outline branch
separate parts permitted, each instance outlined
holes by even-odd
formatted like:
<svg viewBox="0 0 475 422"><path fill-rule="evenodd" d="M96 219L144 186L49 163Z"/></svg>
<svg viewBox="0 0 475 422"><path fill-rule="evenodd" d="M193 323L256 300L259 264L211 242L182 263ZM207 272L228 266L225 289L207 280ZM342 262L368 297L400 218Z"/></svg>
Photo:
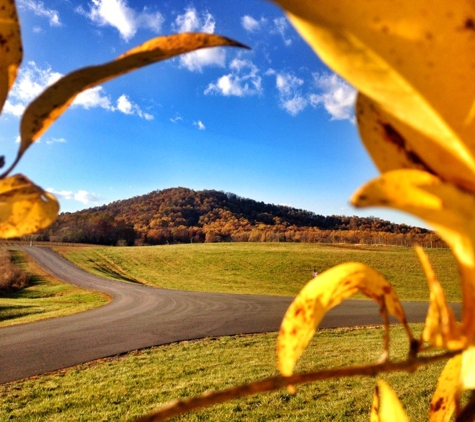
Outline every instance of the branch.
<svg viewBox="0 0 475 422"><path fill-rule="evenodd" d="M410 358L404 361L398 362L384 362L366 366L344 367L292 375L288 377L277 376L271 377L258 381L213 392L208 392L190 399L180 400L176 400L166 405L156 412L140 418L134 422L159 422L191 411L243 397L259 393L272 391L294 385L307 383L320 380L356 376L375 376L380 373L397 372L413 372L419 367L428 364L448 359L462 352L460 351L452 351L433 356Z"/></svg>

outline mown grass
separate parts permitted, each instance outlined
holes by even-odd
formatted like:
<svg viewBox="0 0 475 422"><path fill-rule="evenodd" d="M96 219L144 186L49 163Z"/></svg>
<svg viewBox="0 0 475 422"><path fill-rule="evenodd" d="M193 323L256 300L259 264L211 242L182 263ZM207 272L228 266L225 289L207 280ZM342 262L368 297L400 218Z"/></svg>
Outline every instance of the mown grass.
<svg viewBox="0 0 475 422"><path fill-rule="evenodd" d="M97 361L55 373L0 386L0 421L130 421L173 399L188 397L277 374L275 356L276 333L263 335L228 337L175 344L134 353L122 357ZM362 247L295 244L206 244L135 248L85 248L60 251L73 261L89 270L114 279L146 282L164 287L194 290L293 295L307 282L314 266L321 271L339 263L353 260L367 263L380 270L395 286L402 299L427 300L425 278L413 251L407 248ZM367 378L345 379L321 382L299 387L297 396L290 396L286 390L237 400L176 419L181 421L218 421L321 420L368 421L375 379ZM382 333L379 327L354 329L320 330L296 369L302 371L375 362L382 349ZM430 400L443 363L420 369L414 376L403 373L383 376L398 393L412 421L426 420ZM459 300L456 266L448 250L428 250L432 262L452 301ZM396 326L392 330L392 359L403 359L407 352L407 341L402 330ZM62 286L56 291L62 297ZM422 325L414 325L419 332Z"/></svg>
<svg viewBox="0 0 475 422"><path fill-rule="evenodd" d="M427 301L429 297L425 275L413 249L405 247L381 246L339 245L274 243L222 243L213 244L171 245L151 247L108 247L62 248L57 250L75 264L93 273L116 280L133 280L160 287L175 289L253 294L296 295L311 277L313 268L320 272L344 262L357 261L371 266L381 272L393 285L402 300ZM445 289L449 301L461 301L456 262L448 249L427 249L432 264Z"/></svg>
<svg viewBox="0 0 475 422"><path fill-rule="evenodd" d="M6 297L0 297L0 327L4 326L67 315L88 310L106 304L110 299L106 294L85 290L72 285L61 282L45 272L22 252L17 250L11 250L13 262L17 265L26 273L30 275L30 282L28 287L10 294Z"/></svg>
<svg viewBox="0 0 475 422"><path fill-rule="evenodd" d="M0 421L18 420L29 421L128 421L147 413L172 399L188 397L277 374L275 356L276 333L263 335L228 337L192 342L185 342L130 354L126 356L89 363L56 373L0 386ZM175 419L182 421L293 421L300 420L331 421L368 421L375 379L361 377L319 382L298 387L296 396L289 395L286 390L239 399ZM303 371L376 362L382 349L382 329L376 328L320 330L299 363L296 370ZM383 376L397 392L412 421L427 420L429 405L443 362L421 369L414 374L396 373ZM391 358L404 360L409 344L402 329L395 327L391 329L392 341ZM416 331L421 329L421 325L414 325Z"/></svg>

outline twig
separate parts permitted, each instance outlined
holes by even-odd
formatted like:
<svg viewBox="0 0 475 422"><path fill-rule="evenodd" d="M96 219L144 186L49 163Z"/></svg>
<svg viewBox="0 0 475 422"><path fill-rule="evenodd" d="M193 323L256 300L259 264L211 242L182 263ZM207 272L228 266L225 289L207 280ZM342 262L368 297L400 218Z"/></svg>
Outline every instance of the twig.
<svg viewBox="0 0 475 422"><path fill-rule="evenodd" d="M381 296L381 303L379 312L383 320L384 326L384 348L383 353L378 362L378 363L382 363L388 361L389 359L390 336L389 319L388 313L384 296Z"/></svg>
<svg viewBox="0 0 475 422"><path fill-rule="evenodd" d="M391 372L413 372L419 367L428 364L448 359L462 352L460 351L452 351L439 355L410 358L404 361L396 362L385 362L364 366L346 367L330 369L320 371L297 374L288 377L276 376L230 388L213 392L208 392L190 399L178 400L169 403L156 412L140 418L134 422L159 422L191 411L243 397L259 393L277 390L287 386L307 383L320 380L354 376L376 376L377 374Z"/></svg>

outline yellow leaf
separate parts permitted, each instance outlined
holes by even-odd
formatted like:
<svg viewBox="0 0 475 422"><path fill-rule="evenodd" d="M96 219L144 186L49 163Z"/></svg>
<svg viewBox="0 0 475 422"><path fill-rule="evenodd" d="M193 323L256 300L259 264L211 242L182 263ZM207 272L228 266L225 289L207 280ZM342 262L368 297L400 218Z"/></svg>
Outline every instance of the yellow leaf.
<svg viewBox="0 0 475 422"><path fill-rule="evenodd" d="M378 380L373 399L372 409L370 418L371 422L404 422L409 420L397 396L388 384L382 380Z"/></svg>
<svg viewBox="0 0 475 422"><path fill-rule="evenodd" d="M48 226L55 220L59 210L59 205L55 197L34 184L23 175L15 175L4 179L0 180L0 238L6 238L17 237L32 233Z"/></svg>
<svg viewBox="0 0 475 422"><path fill-rule="evenodd" d="M297 361L313 336L318 325L326 313L345 299L360 291L380 304L404 324L412 340L403 309L390 283L377 271L360 263L345 263L326 271L308 283L297 296L287 311L282 322L278 338L277 346L278 364L280 372L285 376L291 375Z"/></svg>
<svg viewBox="0 0 475 422"><path fill-rule="evenodd" d="M460 388L463 390L471 389L469 390L475 390L475 347L471 347L463 352L462 356L462 360L460 374Z"/></svg>
<svg viewBox="0 0 475 422"><path fill-rule="evenodd" d="M373 397L371 412L370 417L370 422L378 422L380 421L379 414L380 405L379 400L379 392L377 387L375 387Z"/></svg>
<svg viewBox="0 0 475 422"><path fill-rule="evenodd" d="M475 172L475 79L472 74L475 63L475 16L472 0L466 0L434 2L430 0L411 1L401 0L358 1L350 0L329 1L325 0L273 0L287 10L291 21L303 37L329 66L367 96L374 100L385 111L406 124L437 145L437 149L445 150L451 161L457 160L474 175Z"/></svg>
<svg viewBox="0 0 475 422"><path fill-rule="evenodd" d="M430 293L430 302L422 336L424 341L430 342L434 347L445 348L455 350L463 348L466 340L461 334L452 309L447 305L444 292L440 284L437 279L426 254L421 247L416 247L416 251L423 267L429 285Z"/></svg>
<svg viewBox="0 0 475 422"><path fill-rule="evenodd" d="M442 145L438 144L415 129L387 112L375 101L360 93L357 98L356 113L360 136L365 146L379 170L383 172L400 169L418 169L434 173L446 180L472 191L475 191L475 174L462 162Z"/></svg>
<svg viewBox="0 0 475 422"><path fill-rule="evenodd" d="M462 319L462 333L467 336L467 341L472 342L475 338L475 315L470 308L475 301L475 256L474 252L475 228L475 197L469 193L426 172L415 170L396 170L384 174L380 177L371 181L358 190L353 196L351 200L356 207L379 206L386 206L414 214L432 225L451 248L459 264L462 284L462 296L464 305Z"/></svg>
<svg viewBox="0 0 475 422"><path fill-rule="evenodd" d="M448 361L438 380L437 387L430 404L429 421L432 422L449 422L456 408L458 398L458 394L462 356L458 355Z"/></svg>
<svg viewBox="0 0 475 422"><path fill-rule="evenodd" d="M113 61L100 65L83 68L68 74L49 87L26 108L21 123L21 143L18 155L21 156L24 152L67 108L80 92L121 75L159 61L171 58L175 56L203 48L222 46L244 46L232 40L214 34L194 33L186 33L174 35L158 37L130 50Z"/></svg>
<svg viewBox="0 0 475 422"><path fill-rule="evenodd" d="M14 1L9 0L0 0L0 112L2 109L10 89L13 84L17 74L17 70L21 63L22 59L22 46L21 41L20 26Z"/></svg>

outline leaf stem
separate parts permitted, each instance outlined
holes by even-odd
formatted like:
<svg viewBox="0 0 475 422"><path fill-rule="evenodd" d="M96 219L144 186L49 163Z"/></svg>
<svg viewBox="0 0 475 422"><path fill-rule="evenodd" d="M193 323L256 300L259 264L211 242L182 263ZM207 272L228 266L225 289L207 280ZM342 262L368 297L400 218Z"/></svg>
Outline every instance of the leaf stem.
<svg viewBox="0 0 475 422"><path fill-rule="evenodd" d="M21 153L18 153L16 158L14 162L12 163L8 169L1 174L0 175L0 180L6 178L9 174L14 168L18 163L22 155Z"/></svg>

